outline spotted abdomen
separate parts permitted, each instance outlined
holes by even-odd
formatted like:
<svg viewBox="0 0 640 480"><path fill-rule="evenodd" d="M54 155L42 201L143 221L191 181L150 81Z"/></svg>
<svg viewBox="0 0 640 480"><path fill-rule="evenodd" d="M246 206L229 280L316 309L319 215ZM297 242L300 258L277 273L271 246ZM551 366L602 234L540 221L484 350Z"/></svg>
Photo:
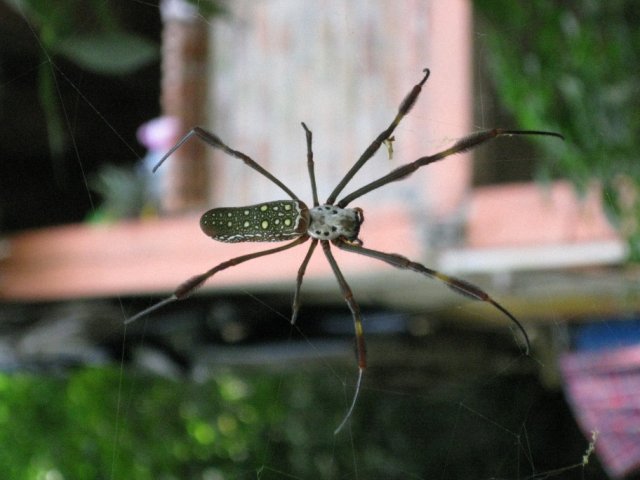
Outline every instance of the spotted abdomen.
<svg viewBox="0 0 640 480"><path fill-rule="evenodd" d="M201 217L200 226L204 233L216 240L223 242L256 242L279 241L294 239L306 232L309 221L309 214L307 206L299 201L287 200L262 203L246 207L216 208L208 211Z"/></svg>

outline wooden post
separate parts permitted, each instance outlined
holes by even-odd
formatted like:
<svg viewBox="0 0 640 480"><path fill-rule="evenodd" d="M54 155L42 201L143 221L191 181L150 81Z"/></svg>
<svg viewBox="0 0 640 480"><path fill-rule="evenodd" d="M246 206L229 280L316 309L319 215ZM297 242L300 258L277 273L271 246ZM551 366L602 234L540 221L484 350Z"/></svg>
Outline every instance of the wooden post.
<svg viewBox="0 0 640 480"><path fill-rule="evenodd" d="M161 4L162 17L164 24L162 42L162 83L161 104L164 115L176 118L180 126L178 139L192 128L206 123L208 46L208 32L207 25L197 13L197 9L184 0L163 0ZM206 160L206 144L194 138L182 146L162 167L165 171L162 199L163 210L168 213L179 213L201 208L206 205L208 196L208 178Z"/></svg>

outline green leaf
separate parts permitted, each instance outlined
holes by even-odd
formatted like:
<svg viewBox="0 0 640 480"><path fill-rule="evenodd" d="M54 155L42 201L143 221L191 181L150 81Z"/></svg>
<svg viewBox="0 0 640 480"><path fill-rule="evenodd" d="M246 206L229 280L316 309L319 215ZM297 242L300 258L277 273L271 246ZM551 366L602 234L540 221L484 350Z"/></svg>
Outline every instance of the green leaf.
<svg viewBox="0 0 640 480"><path fill-rule="evenodd" d="M637 133L640 129L640 86L636 69L640 59L640 2L629 0L613 0L606 2L583 0L514 2L509 0L476 0L473 5L482 22L486 57L484 63L504 106L518 122L519 127L529 129L547 129L561 132L568 139L562 146L557 142L539 142L543 152L539 175L557 175L568 178L580 193L595 180L605 184L605 201L603 207L610 221L628 241L636 259L640 257L640 224L637 220L637 212L624 204L626 197L611 180L623 178L640 185L640 166L636 160L639 147Z"/></svg>
<svg viewBox="0 0 640 480"><path fill-rule="evenodd" d="M191 4L198 10L199 14L206 18L218 15L226 14L228 12L225 8L222 3L216 0L186 0Z"/></svg>
<svg viewBox="0 0 640 480"><path fill-rule="evenodd" d="M113 31L109 32L84 34L67 37L56 45L57 52L85 69L101 74L118 75L132 72L156 60L159 56L158 46L140 36L124 32Z"/></svg>

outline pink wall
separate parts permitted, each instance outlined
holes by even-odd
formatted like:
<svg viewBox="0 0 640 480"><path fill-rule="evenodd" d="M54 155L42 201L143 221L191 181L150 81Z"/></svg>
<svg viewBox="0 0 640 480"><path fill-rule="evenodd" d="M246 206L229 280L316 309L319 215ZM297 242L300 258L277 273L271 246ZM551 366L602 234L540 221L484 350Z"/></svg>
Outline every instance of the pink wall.
<svg viewBox="0 0 640 480"><path fill-rule="evenodd" d="M211 128L232 146L251 155L280 178L305 200L310 198L305 161L305 146L300 121L305 121L313 131L318 184L322 201L373 138L390 123L401 100L420 78L423 67L429 67L432 73L415 108L396 131L394 160L389 161L383 148L354 179L354 186L375 178L402 164L445 147L471 130L470 5L466 0L430 1L357 1L319 0L311 4L294 0L241 0L230 3L230 15L212 22L212 49L214 53L211 76ZM439 165L426 168L409 179L365 196L356 203L369 211L383 204L409 208L417 222L462 211L471 173L468 155L460 155ZM213 177L212 205L247 204L283 197L283 193L239 162L216 155Z"/></svg>

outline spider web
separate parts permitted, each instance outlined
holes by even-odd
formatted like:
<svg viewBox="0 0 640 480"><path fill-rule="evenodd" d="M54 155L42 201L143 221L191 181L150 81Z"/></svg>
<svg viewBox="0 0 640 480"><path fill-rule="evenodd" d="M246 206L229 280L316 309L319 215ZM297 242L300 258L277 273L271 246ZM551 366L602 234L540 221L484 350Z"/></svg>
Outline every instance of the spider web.
<svg viewBox="0 0 640 480"><path fill-rule="evenodd" d="M100 339L119 337L115 368L92 368L66 375L61 387L71 393L60 402L71 401L71 412L83 417L81 423L66 417L55 418L67 436L80 438L63 445L67 458L78 458L78 448L96 463L85 466L85 478L301 478L574 478L586 478L591 473L581 455L590 452L586 443L570 445L562 439L571 428L571 420L557 412L560 394L541 387L533 372L539 359L522 357L509 335L497 336L481 331L465 331L433 321L427 312L373 308L375 298L355 292L364 307L370 363L356 410L344 433L333 434L352 397L356 371L350 344L351 317L340 299L336 285L326 287L335 300L327 304L304 305L299 325L290 326L289 296L261 295L244 290L229 297L237 301L217 301L218 316L231 319L226 326L231 339L238 329L259 328L232 320L240 316L279 326L280 332L264 341L257 335L236 345L193 343L200 334L182 312L202 309L202 298L190 300L129 328L114 324ZM108 139L132 150L129 134L89 96L90 87L66 75L63 63L43 53L54 80L67 134L75 147L77 136L73 109L88 107L96 124L113 134ZM76 466L53 462L44 445L40 460L25 466L42 478L73 478ZM88 179L89 155L74 147L80 176L71 181L80 182L93 210L97 209ZM118 299L116 319L123 322L132 312L126 299ZM328 339L314 331L314 320L337 331ZM486 358L481 345L491 344L497 355ZM71 88L71 99L60 92L60 83ZM170 353L161 339L168 331ZM8 81L23 82L22 72ZM409 129L403 135L418 136L420 132ZM87 445L99 446L103 451L97 452ZM188 360L181 355L190 351Z"/></svg>

